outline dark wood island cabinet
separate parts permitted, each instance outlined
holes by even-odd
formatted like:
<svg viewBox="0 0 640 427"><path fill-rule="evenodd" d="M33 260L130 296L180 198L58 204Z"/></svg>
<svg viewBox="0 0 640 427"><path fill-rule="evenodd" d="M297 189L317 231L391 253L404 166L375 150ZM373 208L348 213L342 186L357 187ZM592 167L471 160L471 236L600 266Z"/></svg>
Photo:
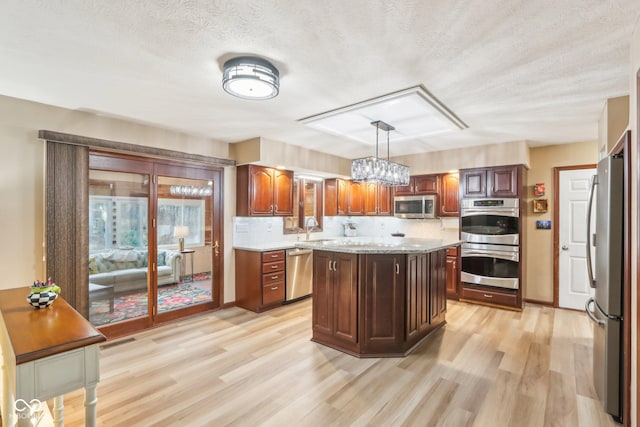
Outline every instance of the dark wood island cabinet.
<svg viewBox="0 0 640 427"><path fill-rule="evenodd" d="M383 250L378 252L354 247L351 253L330 249L314 249L313 312L313 341L320 343L358 357L390 357L406 355L431 332L445 324L446 302L446 245L428 252Z"/></svg>

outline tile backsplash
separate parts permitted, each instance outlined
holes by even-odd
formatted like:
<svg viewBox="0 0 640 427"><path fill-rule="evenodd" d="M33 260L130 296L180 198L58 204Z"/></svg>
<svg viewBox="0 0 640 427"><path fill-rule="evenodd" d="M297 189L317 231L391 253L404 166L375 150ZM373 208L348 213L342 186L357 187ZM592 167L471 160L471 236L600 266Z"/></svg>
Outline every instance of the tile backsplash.
<svg viewBox="0 0 640 427"><path fill-rule="evenodd" d="M312 239L343 236L343 224L348 221L356 224L358 236L381 237L389 236L393 233L403 233L408 237L418 238L455 239L459 238L459 218L423 219L404 219L392 217L354 216L334 216L323 218L323 231L311 233ZM298 237L302 240L306 239L304 231L298 235L293 234L283 235L283 217L233 217L233 246L244 246L262 244L269 242L279 242L296 241Z"/></svg>

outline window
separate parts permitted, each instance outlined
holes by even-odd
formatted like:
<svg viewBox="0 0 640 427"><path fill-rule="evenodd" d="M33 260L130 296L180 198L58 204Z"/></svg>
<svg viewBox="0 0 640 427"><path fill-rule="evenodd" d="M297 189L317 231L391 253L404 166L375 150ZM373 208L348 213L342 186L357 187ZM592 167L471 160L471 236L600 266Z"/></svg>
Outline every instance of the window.
<svg viewBox="0 0 640 427"><path fill-rule="evenodd" d="M158 199L158 245L176 245L178 242L178 237L174 236L174 228L177 226L184 226L188 227L188 234L185 238L185 243L191 246L205 246L205 199Z"/></svg>
<svg viewBox="0 0 640 427"><path fill-rule="evenodd" d="M293 216L284 218L284 234L293 234L305 229L307 218L314 217L319 225L312 230L315 231L322 231L323 207L323 180L318 178L298 176L294 177L293 190L294 199L293 210Z"/></svg>
<svg viewBox="0 0 640 427"><path fill-rule="evenodd" d="M98 251L121 247L148 247L147 233L148 223L147 197L97 196L90 196L89 203L89 221L90 227L89 234L90 254Z"/></svg>

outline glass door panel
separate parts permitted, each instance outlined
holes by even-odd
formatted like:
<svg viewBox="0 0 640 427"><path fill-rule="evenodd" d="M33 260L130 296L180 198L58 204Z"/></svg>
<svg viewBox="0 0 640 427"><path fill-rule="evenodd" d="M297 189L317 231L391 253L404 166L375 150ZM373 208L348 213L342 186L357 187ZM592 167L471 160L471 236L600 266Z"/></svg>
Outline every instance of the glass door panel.
<svg viewBox="0 0 640 427"><path fill-rule="evenodd" d="M158 176L157 195L157 312L164 313L206 303L213 302L213 248L214 244L213 231L213 182L209 180L162 176Z"/></svg>
<svg viewBox="0 0 640 427"><path fill-rule="evenodd" d="M148 246L149 190L149 174L143 174L90 169L89 177L89 319L94 326L101 326L133 319L149 317L148 268L149 250Z"/></svg>

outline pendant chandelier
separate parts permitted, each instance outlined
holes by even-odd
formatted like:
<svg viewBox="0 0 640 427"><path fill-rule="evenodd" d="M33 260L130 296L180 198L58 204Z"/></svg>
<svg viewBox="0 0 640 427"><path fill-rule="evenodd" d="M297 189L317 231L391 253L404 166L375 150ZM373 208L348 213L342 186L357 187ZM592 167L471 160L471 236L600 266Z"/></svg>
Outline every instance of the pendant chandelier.
<svg viewBox="0 0 640 427"><path fill-rule="evenodd" d="M358 182L377 182L385 185L394 186L405 186L409 184L410 178L409 167L389 160L389 132L396 129L394 127L382 121L378 120L370 123L376 127L376 155L368 157L355 159L352 162L352 166L351 170L352 180ZM378 157L379 130L387 131L387 160Z"/></svg>

